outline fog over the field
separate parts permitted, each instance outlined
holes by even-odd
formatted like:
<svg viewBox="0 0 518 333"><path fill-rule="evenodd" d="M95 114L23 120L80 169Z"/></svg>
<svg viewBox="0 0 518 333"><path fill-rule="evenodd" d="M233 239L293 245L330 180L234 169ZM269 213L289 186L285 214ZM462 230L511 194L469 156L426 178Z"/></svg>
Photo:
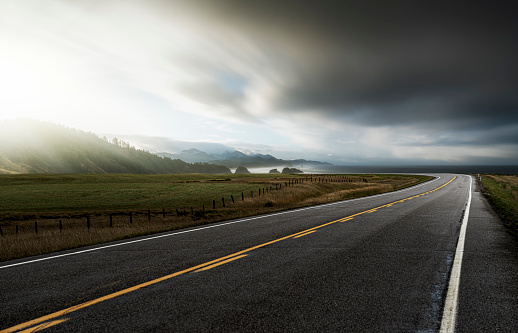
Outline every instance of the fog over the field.
<svg viewBox="0 0 518 333"><path fill-rule="evenodd" d="M204 141L224 144L251 152L270 153L280 158L317 159L339 164L518 164L518 25L513 8L505 1L273 1L212 0L72 1L4 0L0 5L0 119L22 116L46 120L101 134L137 135L187 141Z"/></svg>

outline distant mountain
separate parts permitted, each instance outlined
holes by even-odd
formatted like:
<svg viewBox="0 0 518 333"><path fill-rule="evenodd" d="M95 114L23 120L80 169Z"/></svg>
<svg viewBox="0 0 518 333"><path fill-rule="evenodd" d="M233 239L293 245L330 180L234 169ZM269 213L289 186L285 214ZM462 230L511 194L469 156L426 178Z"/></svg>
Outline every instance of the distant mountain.
<svg viewBox="0 0 518 333"><path fill-rule="evenodd" d="M173 159L179 159L185 162L191 163L202 162L208 162L215 159L215 156L206 153L195 148L190 148L192 149L185 150L178 154L162 153L158 153L159 156L167 157Z"/></svg>
<svg viewBox="0 0 518 333"><path fill-rule="evenodd" d="M110 138L116 136L120 139L130 142L136 146L152 153L159 153L163 152L170 153L179 153L185 150L189 150L193 148L208 154L222 154L225 152L235 150L232 147L218 143L204 142L184 141L161 137L153 137L141 135L116 135L107 133L104 135Z"/></svg>
<svg viewBox="0 0 518 333"><path fill-rule="evenodd" d="M240 160L245 160L250 157L240 151L234 150L232 151L225 151L225 152L221 154L217 154L213 155L215 156L220 160L235 160L233 161Z"/></svg>
<svg viewBox="0 0 518 333"><path fill-rule="evenodd" d="M257 154L254 156L257 156L267 160L271 159L275 159L275 157L269 154Z"/></svg>
<svg viewBox="0 0 518 333"><path fill-rule="evenodd" d="M68 128L62 126L39 121L23 119L24 120L11 120L0 122L0 173L142 173L231 173L230 169L224 166L205 163L188 163L178 159L174 160L156 155L144 150L136 149L128 143L116 138L110 141L100 138L94 134Z"/></svg>
<svg viewBox="0 0 518 333"><path fill-rule="evenodd" d="M218 154L210 154L194 148L192 148L178 153L157 153L157 155L174 159L179 159L189 163L200 162L208 162L213 164L225 166L231 168L235 168L241 166L254 168L255 167L268 167L283 166L288 167L308 165L330 165L329 163L314 161L310 161L302 159L294 160L288 160L278 159L271 155L267 154L258 154L248 155L236 150L228 151Z"/></svg>
<svg viewBox="0 0 518 333"><path fill-rule="evenodd" d="M305 160L306 159L287 160L279 159L269 154L256 154L244 153L232 147L218 143L173 140L169 138L132 135L123 135L118 137L131 142L137 146L158 155L175 159L180 159L188 163L203 162L207 162L230 167L235 168L241 165L252 168L257 167L275 167L294 166L298 167L305 166L323 166L332 164L324 162ZM105 135L113 137L110 133Z"/></svg>

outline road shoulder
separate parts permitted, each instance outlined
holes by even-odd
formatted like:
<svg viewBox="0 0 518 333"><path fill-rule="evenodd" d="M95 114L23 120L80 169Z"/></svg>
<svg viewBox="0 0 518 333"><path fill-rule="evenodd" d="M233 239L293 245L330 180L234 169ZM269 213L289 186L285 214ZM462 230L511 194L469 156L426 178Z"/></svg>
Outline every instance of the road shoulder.
<svg viewBox="0 0 518 333"><path fill-rule="evenodd" d="M459 299L459 306L456 329L457 332L489 332L493 331L512 332L518 331L518 319L515 315L518 304L518 245L515 239L508 232L480 191L479 182L474 182L472 202L467 232L461 277Z"/></svg>

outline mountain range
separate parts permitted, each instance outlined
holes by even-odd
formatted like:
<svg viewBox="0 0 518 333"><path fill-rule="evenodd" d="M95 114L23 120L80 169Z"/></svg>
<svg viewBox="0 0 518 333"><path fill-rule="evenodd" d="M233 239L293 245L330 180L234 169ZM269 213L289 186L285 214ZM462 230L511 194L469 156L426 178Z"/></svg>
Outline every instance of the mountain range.
<svg viewBox="0 0 518 333"><path fill-rule="evenodd" d="M245 154L239 151L223 145L210 143L198 143L199 146L212 150L212 154L195 148L187 149L177 153L152 153L143 149L138 149L122 139L114 138L110 140L105 137L101 138L94 134L46 122L28 119L17 119L0 121L0 174L39 173L231 173L230 168L245 167L289 167L305 165L324 165L329 163L300 159L296 160L282 160L268 154Z"/></svg>
<svg viewBox="0 0 518 333"><path fill-rule="evenodd" d="M237 150L227 151L217 154L210 154L195 148L191 148L178 153L157 153L157 155L174 159L179 159L190 163L203 162L235 168L239 166L252 167L277 167L281 166L286 167L301 166L306 165L310 166L321 165L330 165L329 163L305 160L306 159L287 160L279 159L269 154L245 154Z"/></svg>

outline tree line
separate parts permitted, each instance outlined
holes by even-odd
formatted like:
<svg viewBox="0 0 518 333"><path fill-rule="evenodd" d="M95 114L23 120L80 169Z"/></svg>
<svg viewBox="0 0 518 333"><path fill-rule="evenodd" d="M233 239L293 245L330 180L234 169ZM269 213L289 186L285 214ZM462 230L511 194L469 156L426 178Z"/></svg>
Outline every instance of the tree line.
<svg viewBox="0 0 518 333"><path fill-rule="evenodd" d="M134 173L143 174L188 173L232 173L228 167L206 163L187 163L178 159L174 160L166 157L161 157L141 149L137 149L128 142L115 138L109 141L106 137L101 138L93 133L73 129L62 126L44 122L24 119L26 120L13 120L0 124L0 173ZM11 130L16 127L16 131Z"/></svg>

